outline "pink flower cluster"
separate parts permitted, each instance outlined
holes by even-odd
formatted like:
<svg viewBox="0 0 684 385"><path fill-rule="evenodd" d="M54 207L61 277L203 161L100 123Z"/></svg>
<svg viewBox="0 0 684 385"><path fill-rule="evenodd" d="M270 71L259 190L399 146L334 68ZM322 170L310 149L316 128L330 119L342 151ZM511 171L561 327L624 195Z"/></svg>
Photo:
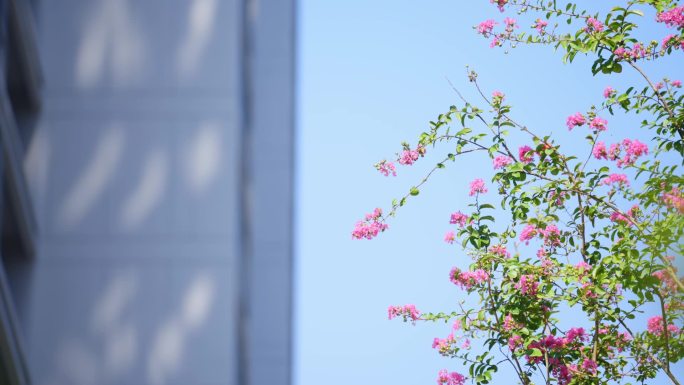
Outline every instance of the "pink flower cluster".
<svg viewBox="0 0 684 385"><path fill-rule="evenodd" d="M579 112L578 112L573 115L569 116L566 121L566 124L569 130L572 130L574 127L579 126L586 124L586 118Z"/></svg>
<svg viewBox="0 0 684 385"><path fill-rule="evenodd" d="M665 192L662 196L663 201L665 204L667 206L675 209L681 213L684 213L684 194L679 188L675 187L668 192Z"/></svg>
<svg viewBox="0 0 684 385"><path fill-rule="evenodd" d="M533 297L536 296L539 284L536 277L533 275L530 274L526 275L522 275L519 280L514 287L520 291L522 295L525 295Z"/></svg>
<svg viewBox="0 0 684 385"><path fill-rule="evenodd" d="M450 333L446 338L442 339L438 338L434 338L432 345L432 349L438 349L441 355L446 356L450 353L451 347L456 341L453 333Z"/></svg>
<svg viewBox="0 0 684 385"><path fill-rule="evenodd" d="M531 224L529 224L523 228L520 234L519 240L524 241L525 241L525 244L529 244L529 241L536 237L538 235L538 231L536 227Z"/></svg>
<svg viewBox="0 0 684 385"><path fill-rule="evenodd" d="M514 321L512 315L510 314L506 314L508 315L504 318L503 327L504 331L511 331L516 329L520 327L520 325Z"/></svg>
<svg viewBox="0 0 684 385"><path fill-rule="evenodd" d="M620 174L614 173L603 179L601 183L604 185L609 185L618 184L620 187L624 185L629 186L629 181L626 175L624 174Z"/></svg>
<svg viewBox="0 0 684 385"><path fill-rule="evenodd" d="M678 288L677 284L673 278L667 270L660 270L653 273L652 275L660 280L665 292L676 293Z"/></svg>
<svg viewBox="0 0 684 385"><path fill-rule="evenodd" d="M420 319L420 313L413 304L409 304L401 306L388 306L388 317L390 320L396 317L402 317L405 322L410 320L414 323Z"/></svg>
<svg viewBox="0 0 684 385"><path fill-rule="evenodd" d="M605 159L613 161L617 161L617 166L620 167L633 165L639 157L648 154L648 146L637 140L625 139L620 143L612 144L607 151L604 142L600 141L596 143L592 152L596 159ZM624 155L621 159L621 157L624 151Z"/></svg>
<svg viewBox="0 0 684 385"><path fill-rule="evenodd" d="M515 28L518 28L516 19L511 18L507 16L504 20L505 25L506 25L505 29L505 33L509 35L512 33Z"/></svg>
<svg viewBox="0 0 684 385"><path fill-rule="evenodd" d="M679 80L674 80L670 82L671 86L678 88L681 88L682 86L682 82Z"/></svg>
<svg viewBox="0 0 684 385"><path fill-rule="evenodd" d="M626 225L631 226L633 222L639 213L640 210L638 205L634 205L627 213L623 214L619 212L613 212L610 216L610 220L613 222L620 223Z"/></svg>
<svg viewBox="0 0 684 385"><path fill-rule="evenodd" d="M680 39L680 37L676 35L672 34L670 34L663 38L662 43L661 49L664 50L671 47L674 49L684 49L684 40Z"/></svg>
<svg viewBox="0 0 684 385"><path fill-rule="evenodd" d="M456 372L449 372L445 369L438 372L437 385L465 385L466 377Z"/></svg>
<svg viewBox="0 0 684 385"><path fill-rule="evenodd" d="M588 337L584 329L580 327L581 328L572 328L566 333L566 337L563 339L563 343L566 344L572 343L576 340L583 342L588 340Z"/></svg>
<svg viewBox="0 0 684 385"><path fill-rule="evenodd" d="M491 19L488 19L478 24L476 28L478 33L484 35L482 36L487 37L492 34L494 26L498 24L495 20Z"/></svg>
<svg viewBox="0 0 684 385"><path fill-rule="evenodd" d="M495 4L497 5L498 9L502 12L504 11L504 7L508 2L508 0L490 0L490 3Z"/></svg>
<svg viewBox="0 0 684 385"><path fill-rule="evenodd" d="M591 265L583 261L582 261L573 267L579 271L579 277L580 281L584 277L591 271L592 267Z"/></svg>
<svg viewBox="0 0 684 385"><path fill-rule="evenodd" d="M636 60L642 58L646 56L647 52L641 43L635 43L631 49L621 46L615 49L613 53L620 59L628 60L632 59Z"/></svg>
<svg viewBox="0 0 684 385"><path fill-rule="evenodd" d="M521 146L518 151L518 154L521 162L527 164L531 163L534 159L535 154L534 150L530 147L526 145L525 146Z"/></svg>
<svg viewBox="0 0 684 385"><path fill-rule="evenodd" d="M469 220L469 216L461 212L462 211L458 211L453 213L452 212L450 219L450 224L456 224L462 228L466 225Z"/></svg>
<svg viewBox="0 0 684 385"><path fill-rule="evenodd" d="M587 20L587 25L584 30L589 33L594 32L602 32L604 29L604 25L598 20L590 16Z"/></svg>
<svg viewBox="0 0 684 385"><path fill-rule="evenodd" d="M603 94L604 98L608 98L614 96L616 92L612 87L608 86L604 89Z"/></svg>
<svg viewBox="0 0 684 385"><path fill-rule="evenodd" d="M465 290L470 290L476 285L483 283L489 280L490 276L485 270L479 269L472 271L462 271L455 266L450 272L450 281L461 288Z"/></svg>
<svg viewBox="0 0 684 385"><path fill-rule="evenodd" d="M507 166L510 165L513 161L510 157L502 155L498 155L500 156L495 157L493 161L493 168L496 169L502 169Z"/></svg>
<svg viewBox="0 0 684 385"><path fill-rule="evenodd" d="M445 234L444 241L447 243L452 244L455 242L456 236L454 232L455 231L449 231Z"/></svg>
<svg viewBox="0 0 684 385"><path fill-rule="evenodd" d="M354 230L352 232L352 239L372 239L378 235L379 233L384 231L388 228L387 224L381 222L382 220L382 211L380 208L376 208L373 213L366 214L364 221L358 221L355 226Z"/></svg>
<svg viewBox="0 0 684 385"><path fill-rule="evenodd" d="M492 104L496 106L500 105L503 101L505 99L505 95L502 92L498 91L494 91L492 94Z"/></svg>
<svg viewBox="0 0 684 385"><path fill-rule="evenodd" d="M548 224L546 228L540 231L544 239L544 245L552 247L556 247L561 245L560 236L560 232L557 226L553 224Z"/></svg>
<svg viewBox="0 0 684 385"><path fill-rule="evenodd" d="M567 364L558 354L563 349L571 349L575 350L583 348L583 343L588 342L588 337L583 328L571 328L564 337L557 337L553 335L544 336L541 340L530 342L527 347L529 349L537 349L545 353L550 353L539 356L524 355L529 364L539 364L543 363L547 360L552 376L558 379L558 384L567 385L571 382L574 376L581 373L593 375L597 374L598 366L596 362L588 358L583 358L579 366L575 364ZM523 340L521 336L517 335L513 335L508 340L508 348L513 351L523 346ZM559 355L563 358L563 353Z"/></svg>
<svg viewBox="0 0 684 385"><path fill-rule="evenodd" d="M469 195L472 196L482 193L487 193L488 191L482 178L477 178L470 183L470 190Z"/></svg>
<svg viewBox="0 0 684 385"><path fill-rule="evenodd" d="M649 318L647 322L647 329L649 333L659 336L664 333L664 324L662 316L654 316ZM674 335L679 333L680 329L676 326L672 324L668 324L667 329L669 335Z"/></svg>
<svg viewBox="0 0 684 385"><path fill-rule="evenodd" d="M669 27L684 28L684 6L680 6L661 13L657 14L656 19L658 22L665 23Z"/></svg>
<svg viewBox="0 0 684 385"><path fill-rule="evenodd" d="M401 154L399 155L398 162L403 165L411 165L417 161L419 157L423 156L425 153L425 147L419 145L414 151L409 148L405 148Z"/></svg>
<svg viewBox="0 0 684 385"><path fill-rule="evenodd" d="M538 32L540 35L544 35L546 32L545 28L548 26L548 22L544 20L538 18L533 26Z"/></svg>
<svg viewBox="0 0 684 385"><path fill-rule="evenodd" d="M494 26L498 24L497 22L491 19L485 20L478 24L475 28L478 33L487 38L491 36L492 40L490 44L490 48L502 45L502 40L507 39L511 37L515 29L518 28L517 21L512 18L506 17L503 21L505 27L503 32L499 33L494 33ZM503 99L503 94L501 94L502 98L498 101L500 103ZM496 100L495 99L494 103L498 102Z"/></svg>
<svg viewBox="0 0 684 385"><path fill-rule="evenodd" d="M393 162L385 160L382 160L382 161L375 164L375 168L382 174L385 176L389 176L391 173L392 177L397 175L396 170L396 168Z"/></svg>
<svg viewBox="0 0 684 385"><path fill-rule="evenodd" d="M589 125L593 130L598 131L605 131L607 128L607 122L606 120L599 117L595 117L590 121Z"/></svg>
<svg viewBox="0 0 684 385"><path fill-rule="evenodd" d="M489 247L488 251L493 254L495 254L507 259L508 258L510 258L510 254L504 245L494 245Z"/></svg>

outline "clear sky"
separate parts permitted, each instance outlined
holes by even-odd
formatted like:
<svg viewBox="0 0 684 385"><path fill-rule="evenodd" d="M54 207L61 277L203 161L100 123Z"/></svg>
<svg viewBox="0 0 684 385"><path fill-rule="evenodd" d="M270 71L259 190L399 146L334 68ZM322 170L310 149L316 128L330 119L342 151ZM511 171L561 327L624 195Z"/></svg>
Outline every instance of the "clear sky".
<svg viewBox="0 0 684 385"><path fill-rule="evenodd" d="M575 148L581 148L583 135L568 133L564 118L577 111L586 111L593 103L600 103L604 86L619 87L629 81L642 85L634 73L592 77L587 60L580 58L572 65L562 65L561 54L548 48L521 47L506 54L503 49L489 49L489 43L474 33L472 26L487 18L504 19L487 0L468 1L302 0L299 5L298 102L298 179L296 268L295 353L294 380L297 385L385 384L404 385L434 382L439 369L466 371L457 361L442 358L431 347L432 338L449 334L449 324L420 324L416 326L387 320L386 308L391 304L415 303L423 311L450 311L465 294L448 281L448 271L455 265L465 268L471 261L458 247L443 243L450 212L466 208L468 182L477 177L492 178L491 161L483 156L464 157L437 173L428 185L390 223L390 230L373 241L352 241L350 233L356 221L376 207L388 208L392 198L402 196L440 158L428 157L409 169L401 168L397 178L383 178L372 165L383 158L393 159L403 140L415 144L418 134L428 127L426 123L459 102L446 77L476 104L482 104L465 77L466 64L477 71L485 91L502 90L514 107L513 115L539 132L551 133L556 140ZM628 137L639 137L639 123L625 118L611 118L605 141L612 142ZM680 56L659 64L654 77L683 78ZM666 33L664 27L651 31L658 40Z"/></svg>

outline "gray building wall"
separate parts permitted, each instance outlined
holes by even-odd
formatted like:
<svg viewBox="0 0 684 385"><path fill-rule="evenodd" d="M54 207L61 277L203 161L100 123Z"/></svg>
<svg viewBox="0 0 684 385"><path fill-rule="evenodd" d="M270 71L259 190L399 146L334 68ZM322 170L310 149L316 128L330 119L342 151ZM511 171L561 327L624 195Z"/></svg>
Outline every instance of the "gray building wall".
<svg viewBox="0 0 684 385"><path fill-rule="evenodd" d="M47 0L36 3L38 49L44 76L42 108L27 146L24 167L38 225L37 250L20 307L32 384L73 384L290 384L293 144L294 5L292 1L186 0Z"/></svg>

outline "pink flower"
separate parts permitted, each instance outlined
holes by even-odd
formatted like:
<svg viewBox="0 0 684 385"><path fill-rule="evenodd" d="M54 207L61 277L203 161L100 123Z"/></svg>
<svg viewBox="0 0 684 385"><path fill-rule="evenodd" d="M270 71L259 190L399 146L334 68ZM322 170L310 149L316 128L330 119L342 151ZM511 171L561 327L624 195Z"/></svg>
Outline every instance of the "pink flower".
<svg viewBox="0 0 684 385"><path fill-rule="evenodd" d="M503 245L492 245L494 246L490 246L488 250L490 253L498 255L504 258L510 258L510 254L507 250Z"/></svg>
<svg viewBox="0 0 684 385"><path fill-rule="evenodd" d="M660 270L651 274L660 280L663 287L666 292L676 293L678 287L676 282L670 274L670 273L665 270Z"/></svg>
<svg viewBox="0 0 684 385"><path fill-rule="evenodd" d="M635 43L632 50L632 58L637 59L641 58L645 56L647 52L646 51L643 47L641 43Z"/></svg>
<svg viewBox="0 0 684 385"><path fill-rule="evenodd" d="M470 347L470 340L466 338L461 345L461 349L469 349Z"/></svg>
<svg viewBox="0 0 684 385"><path fill-rule="evenodd" d="M566 121L566 124L569 130L571 130L576 126L581 126L585 124L586 122L586 118L580 113L578 112L573 115L569 116Z"/></svg>
<svg viewBox="0 0 684 385"><path fill-rule="evenodd" d="M647 322L647 329L649 333L659 336L664 333L664 327L663 329L664 324L662 316L654 316L649 318ZM670 323L667 327L668 334L671 335L677 334L681 331L678 327Z"/></svg>
<svg viewBox="0 0 684 385"><path fill-rule="evenodd" d="M456 224L460 226L462 228L466 225L469 219L469 216L459 211L458 211L451 214L450 223L451 224Z"/></svg>
<svg viewBox="0 0 684 385"><path fill-rule="evenodd" d="M654 85L655 90L661 90L664 86L665 85L661 82L659 82Z"/></svg>
<svg viewBox="0 0 684 385"><path fill-rule="evenodd" d="M520 147L518 152L519 156L521 162L527 164L531 163L534 159L534 150L530 147L526 145L521 147Z"/></svg>
<svg viewBox="0 0 684 385"><path fill-rule="evenodd" d="M490 44L490 48L494 48L494 47L502 45L501 42L497 36L494 36Z"/></svg>
<svg viewBox="0 0 684 385"><path fill-rule="evenodd" d="M485 282L489 280L489 274L485 270L479 269L472 271L462 271L454 266L450 272L450 281L461 288L461 289L468 290L472 289L474 286Z"/></svg>
<svg viewBox="0 0 684 385"><path fill-rule="evenodd" d="M519 326L513 319L512 315L511 314L507 314L507 315L504 319L503 327L505 331L510 331L518 328Z"/></svg>
<svg viewBox="0 0 684 385"><path fill-rule="evenodd" d="M454 243L455 239L455 233L452 231L448 231L445 235L444 241L447 243L452 244Z"/></svg>
<svg viewBox="0 0 684 385"><path fill-rule="evenodd" d="M551 246L555 247L561 245L560 238L560 232L556 225L551 224L546 226L546 228L540 231L542 233L544 240L544 244L547 246Z"/></svg>
<svg viewBox="0 0 684 385"><path fill-rule="evenodd" d="M631 218L618 212L614 212L610 215L610 219L612 222L619 223L630 226L631 224Z"/></svg>
<svg viewBox="0 0 684 385"><path fill-rule="evenodd" d="M520 290L521 294L529 296L536 296L538 288L538 283L536 277L533 275L529 274L527 275L522 275L519 280L514 287L519 290Z"/></svg>
<svg viewBox="0 0 684 385"><path fill-rule="evenodd" d="M604 89L603 94L604 98L608 98L613 96L615 93L616 92L612 87L608 86Z"/></svg>
<svg viewBox="0 0 684 385"><path fill-rule="evenodd" d="M364 221L358 221L355 226L354 230L352 232L352 239L372 239L377 236L380 232L384 232L388 228L387 224L381 222L382 220L382 211L380 208L376 208L373 213L366 214Z"/></svg>
<svg viewBox="0 0 684 385"><path fill-rule="evenodd" d="M466 380L464 376L456 372L449 372L445 369L438 372L437 385L464 385Z"/></svg>
<svg viewBox="0 0 684 385"><path fill-rule="evenodd" d="M515 19L507 17L504 20L505 25L506 23L506 32L510 33L512 32L514 28L518 28L516 19Z"/></svg>
<svg viewBox="0 0 684 385"><path fill-rule="evenodd" d="M579 276L580 280L589 272L591 271L592 267L592 266L587 263L583 261L582 261L575 265L575 267L579 272Z"/></svg>
<svg viewBox="0 0 684 385"><path fill-rule="evenodd" d="M548 24L548 22L544 20L538 18L533 26L538 32L540 35L544 35L546 31L545 30Z"/></svg>
<svg viewBox="0 0 684 385"><path fill-rule="evenodd" d="M498 91L494 91L492 94L492 104L496 106L501 104L505 98L505 96L502 92Z"/></svg>
<svg viewBox="0 0 684 385"><path fill-rule="evenodd" d="M680 80L675 80L670 82L671 86L678 88L681 88L682 84Z"/></svg>
<svg viewBox="0 0 684 385"><path fill-rule="evenodd" d="M391 162L384 160L382 160L382 161L376 164L375 163L375 168L382 174L385 176L390 176L388 175L392 174L392 176L396 176L396 170L395 165Z"/></svg>
<svg viewBox="0 0 684 385"><path fill-rule="evenodd" d="M617 166L620 167L624 166L633 165L638 158L648 153L648 146L642 143L637 140L624 139L622 142L622 147L625 151L625 156L617 161Z"/></svg>
<svg viewBox="0 0 684 385"><path fill-rule="evenodd" d="M498 23L491 19L489 19L480 23L476 28L478 33L479 33L486 37L490 35L492 33L494 26L498 24Z"/></svg>
<svg viewBox="0 0 684 385"><path fill-rule="evenodd" d="M470 183L470 190L469 195L472 196L482 193L487 193L488 191L483 180L481 178L477 178Z"/></svg>
<svg viewBox="0 0 684 385"><path fill-rule="evenodd" d="M591 128L597 131L605 131L607 128L607 122L606 120L599 117L596 117L591 120L589 124Z"/></svg>
<svg viewBox="0 0 684 385"><path fill-rule="evenodd" d="M409 304L402 306L388 306L388 317L390 320L396 317L402 317L405 322L410 320L414 323L420 319L420 313L413 304Z"/></svg>
<svg viewBox="0 0 684 385"><path fill-rule="evenodd" d="M592 360L587 358L583 362L581 366L583 370L594 375L597 373L597 366L596 362Z"/></svg>
<svg viewBox="0 0 684 385"><path fill-rule="evenodd" d="M419 158L419 154L418 151L414 150L409 150L407 149L402 152L398 160L399 163L403 165L412 165Z"/></svg>
<svg viewBox="0 0 684 385"><path fill-rule="evenodd" d="M594 146L592 153L596 159L607 159L607 154L608 156L604 142L600 141L599 140Z"/></svg>
<svg viewBox="0 0 684 385"><path fill-rule="evenodd" d="M666 206L673 208L677 210L681 213L684 213L684 194L678 187L673 187L670 191L663 194L662 199Z"/></svg>
<svg viewBox="0 0 684 385"><path fill-rule="evenodd" d="M498 5L497 6L501 13L502 12L504 11L504 7L508 2L508 0L490 0L490 3Z"/></svg>
<svg viewBox="0 0 684 385"><path fill-rule="evenodd" d="M587 27L585 27L585 31L588 32L599 32L603 31L604 27L604 26L601 22L596 19L590 16L587 20Z"/></svg>
<svg viewBox="0 0 684 385"><path fill-rule="evenodd" d="M677 40L677 36L673 34L671 34L662 39L662 49L666 49L671 46L675 46L676 49L677 47L676 48Z"/></svg>
<svg viewBox="0 0 684 385"><path fill-rule="evenodd" d="M515 336L510 337L508 341L508 346L511 351L513 351L517 348L522 346L523 345L522 341L522 337L518 335L513 335Z"/></svg>
<svg viewBox="0 0 684 385"><path fill-rule="evenodd" d="M586 334L584 329L580 327L581 328L571 328L566 335L567 342L565 343L568 343L572 342L576 340L582 341L586 341L588 338Z"/></svg>
<svg viewBox="0 0 684 385"><path fill-rule="evenodd" d="M673 27L684 28L684 6L680 6L661 13L657 14L656 20L659 22L664 23L669 27Z"/></svg>
<svg viewBox="0 0 684 385"><path fill-rule="evenodd" d="M510 157L502 155L498 155L500 156L495 157L493 161L493 168L496 169L501 169L511 164L513 160Z"/></svg>
<svg viewBox="0 0 684 385"><path fill-rule="evenodd" d="M453 333L451 333L444 339L434 338L432 345L433 349L437 348L441 355L445 356L449 355L451 349L451 345L456 342L455 338Z"/></svg>
<svg viewBox="0 0 684 385"><path fill-rule="evenodd" d="M621 186L625 185L629 186L629 182L627 176L624 174L620 174L614 173L609 176L603 179L601 183L605 185L618 184L621 188Z"/></svg>
<svg viewBox="0 0 684 385"><path fill-rule="evenodd" d="M533 225L529 224L525 227L524 227L520 234L519 240L524 241L528 245L530 240L537 236L538 232L537 228Z"/></svg>

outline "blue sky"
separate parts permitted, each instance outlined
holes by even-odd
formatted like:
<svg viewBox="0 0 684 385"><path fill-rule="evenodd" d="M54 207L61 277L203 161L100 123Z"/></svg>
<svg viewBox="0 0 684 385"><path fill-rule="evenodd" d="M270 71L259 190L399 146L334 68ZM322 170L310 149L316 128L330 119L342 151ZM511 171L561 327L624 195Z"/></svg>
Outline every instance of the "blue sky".
<svg viewBox="0 0 684 385"><path fill-rule="evenodd" d="M483 89L504 91L516 117L538 131L548 133L571 148L581 149L583 135L568 133L564 118L577 111L584 111L600 101L603 88L641 81L629 70L619 76L591 76L587 59L580 58L572 65L562 65L561 54L547 48L522 47L505 54L503 49L490 49L487 41L476 35L471 27L486 18L504 19L488 1L325 1L303 0L299 3L298 104L298 169L295 361L295 381L296 385L377 383L402 384L434 383L438 369L465 371L456 361L443 358L430 348L433 337L446 337L450 326L442 324L413 325L387 321L386 309L389 304L413 303L425 311L452 310L464 294L448 281L448 272L454 264L465 268L470 261L460 248L443 243L450 212L467 208L467 183L478 176L487 180L492 176L491 161L481 156L464 157L436 175L422 192L390 222L390 230L373 241L351 241L350 233L356 221L376 207L388 208L391 199L400 196L440 159L436 156L425 159L409 169L401 168L398 178L383 178L372 165L383 158L393 158L403 140L415 144L417 136L440 113L459 102L447 79L476 104L480 103L465 76L466 64L478 72ZM611 118L606 142L638 136L639 123L625 118ZM674 59L659 64L653 71L655 78L666 76L684 78ZM651 32L658 38L665 34L664 28Z"/></svg>

